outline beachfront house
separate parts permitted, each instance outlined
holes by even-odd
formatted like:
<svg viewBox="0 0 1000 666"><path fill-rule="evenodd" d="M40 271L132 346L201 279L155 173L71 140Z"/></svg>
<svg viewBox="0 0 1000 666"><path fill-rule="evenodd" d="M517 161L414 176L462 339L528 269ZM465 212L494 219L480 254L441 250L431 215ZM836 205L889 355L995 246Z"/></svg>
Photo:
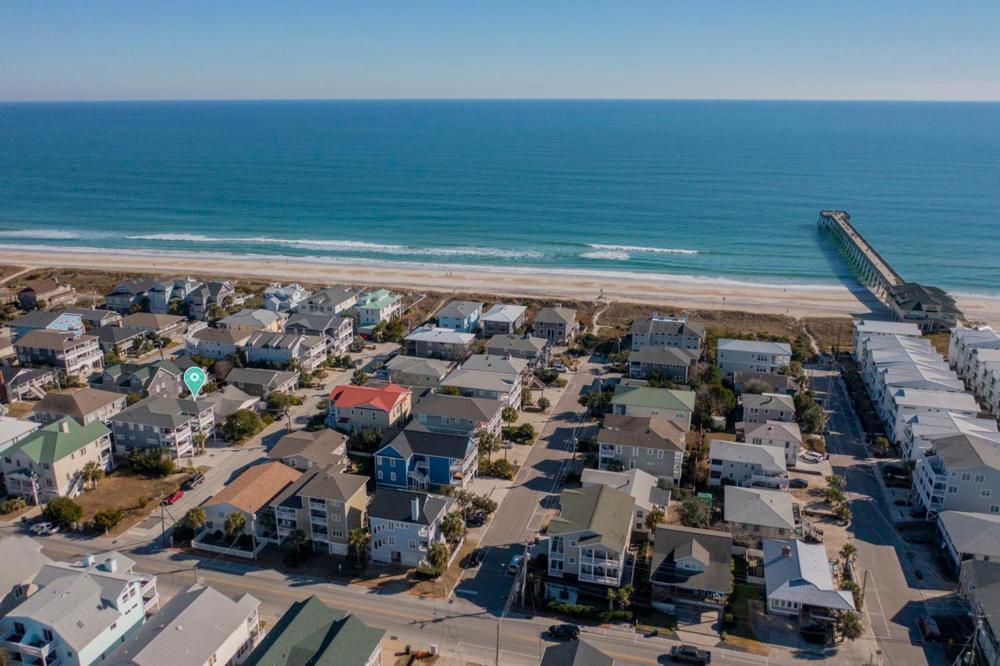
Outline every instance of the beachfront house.
<svg viewBox="0 0 1000 666"><path fill-rule="evenodd" d="M693 391L649 387L640 381L634 380L628 383L624 382L617 385L611 401L611 413L625 416L646 417L661 417L675 423L686 432L690 431L692 413L694 409L695 395Z"/></svg>
<svg viewBox="0 0 1000 666"><path fill-rule="evenodd" d="M326 354L342 355L348 352L354 337L354 321L349 317L320 313L298 313L291 316L285 324L283 329L287 333L297 335L323 337L326 341Z"/></svg>
<svg viewBox="0 0 1000 666"><path fill-rule="evenodd" d="M385 289L378 289L373 291L360 293L352 311L358 322L358 328L372 327L381 322L390 320L401 315L403 310L402 296L391 292Z"/></svg>
<svg viewBox="0 0 1000 666"><path fill-rule="evenodd" d="M709 462L709 487L719 487L728 483L744 487L787 488L788 480L785 451L779 447L712 439L710 443Z"/></svg>
<svg viewBox="0 0 1000 666"><path fill-rule="evenodd" d="M433 431L418 421L414 421L402 429L388 429L383 432L383 445L374 454L376 481L379 486L425 490L439 490L446 486L465 488L476 477L478 469L478 448L476 438L472 435Z"/></svg>
<svg viewBox="0 0 1000 666"><path fill-rule="evenodd" d="M103 354L96 336L44 330L30 331L13 345L19 362L23 365L41 365L53 368L64 378L74 377L85 380L93 373L103 370Z"/></svg>
<svg viewBox="0 0 1000 666"><path fill-rule="evenodd" d="M631 495L606 485L595 485L576 489L564 489L560 495L560 512L549 523L545 545L547 556L547 572L550 577L611 587L621 586L626 554L630 544L635 512L635 501ZM565 586L548 583L548 596L557 596L568 591Z"/></svg>
<svg viewBox="0 0 1000 666"><path fill-rule="evenodd" d="M556 345L566 345L572 342L580 330L576 310L558 305L543 308L536 314L533 324L533 335L544 338Z"/></svg>
<svg viewBox="0 0 1000 666"><path fill-rule="evenodd" d="M696 359L700 356L706 333L704 325L688 321L686 317L662 316L655 313L650 316L638 318L633 321L630 328L631 342L631 352L637 352L648 347L673 348L687 350L694 353Z"/></svg>
<svg viewBox="0 0 1000 666"><path fill-rule="evenodd" d="M385 369L391 382L410 387L434 388L456 367L453 361L402 355L396 355L385 364Z"/></svg>
<svg viewBox="0 0 1000 666"><path fill-rule="evenodd" d="M191 318L202 321L209 320L209 312L215 306L224 309L237 302L237 296L234 282L228 280L224 281L210 281L199 286L188 295L188 307Z"/></svg>
<svg viewBox="0 0 1000 666"><path fill-rule="evenodd" d="M781 393L794 396L798 392L799 388L796 378L788 374L742 371L735 371L732 378L733 387L737 394L744 393L746 387L752 384L762 388L763 392L772 393Z"/></svg>
<svg viewBox="0 0 1000 666"><path fill-rule="evenodd" d="M264 307L270 311L282 313L294 312L299 309L301 304L310 297L311 293L296 282L286 285L272 284L265 288L263 293Z"/></svg>
<svg viewBox="0 0 1000 666"><path fill-rule="evenodd" d="M652 606L661 612L674 613L682 609L688 609L700 614L706 610L714 610L721 613L733 588L732 563L733 538L729 532L685 527L678 525L660 525L654 530L650 577Z"/></svg>
<svg viewBox="0 0 1000 666"><path fill-rule="evenodd" d="M248 364L267 364L288 367L295 361L303 370L310 371L317 369L326 359L327 339L322 336L310 336L260 331L252 334L247 340L243 348Z"/></svg>
<svg viewBox="0 0 1000 666"><path fill-rule="evenodd" d="M86 387L49 392L36 406L30 418L42 424L52 423L68 416L73 418L82 425L86 425L93 421L97 421L107 424L114 415L125 409L127 400L123 393L106 391Z"/></svg>
<svg viewBox="0 0 1000 666"><path fill-rule="evenodd" d="M475 334L462 332L448 328L438 327L422 326L413 330L404 340L405 350L408 355L429 358L436 358L455 361L464 361L472 352L472 347L475 340Z"/></svg>
<svg viewBox="0 0 1000 666"><path fill-rule="evenodd" d="M381 430L402 424L409 418L412 402L412 392L407 388L394 384L366 386L345 385L334 387L329 396L329 406L326 421L327 426L349 432L369 427Z"/></svg>
<svg viewBox="0 0 1000 666"><path fill-rule="evenodd" d="M789 422L769 420L746 431L746 441L755 445L776 447L782 449L785 453L786 466L795 467L802 444L802 436L798 424L793 421Z"/></svg>
<svg viewBox="0 0 1000 666"><path fill-rule="evenodd" d="M437 314L437 327L450 329L464 333L475 333L479 327L479 320L482 314L483 303L478 302L459 300L452 300L440 309Z"/></svg>
<svg viewBox="0 0 1000 666"><path fill-rule="evenodd" d="M161 397L148 397L134 404L111 418L111 426L114 436L115 452L125 453L135 450L158 450L176 460L194 453L196 436L200 435L207 439L214 438L216 425L211 404L197 402L193 400Z"/></svg>
<svg viewBox="0 0 1000 666"><path fill-rule="evenodd" d="M601 470L623 470L640 469L672 484L680 483L686 443L686 433L680 426L661 417L635 417L608 413L597 436L598 448L598 465Z"/></svg>
<svg viewBox="0 0 1000 666"><path fill-rule="evenodd" d="M94 463L104 470L113 469L110 431L101 421L94 421L84 426L71 417L64 418L46 425L28 435L5 450L0 461L7 493L22 497L35 504L44 503L55 497L75 497L84 491L83 471L88 463Z"/></svg>
<svg viewBox="0 0 1000 666"><path fill-rule="evenodd" d="M159 283L152 277L138 277L119 282L105 297L106 307L121 313L127 313L141 310L144 303L148 303L148 293Z"/></svg>
<svg viewBox="0 0 1000 666"><path fill-rule="evenodd" d="M370 545L372 561L385 564L396 564L409 567L426 566L429 547L434 543L445 543L445 538L441 530L441 524L445 516L455 508L455 500L442 496L417 491L399 490L384 487L377 490L369 507L369 518L371 537Z"/></svg>
<svg viewBox="0 0 1000 666"><path fill-rule="evenodd" d="M201 286L202 282L189 276L166 280L159 282L149 288L146 294L149 312L157 314L178 314L182 313L191 293Z"/></svg>
<svg viewBox="0 0 1000 666"><path fill-rule="evenodd" d="M46 279L28 281L26 285L17 292L17 301L20 309L25 310L46 309L74 303L77 297L75 290L72 286L58 283L54 280Z"/></svg>
<svg viewBox="0 0 1000 666"><path fill-rule="evenodd" d="M496 335L517 335L524 326L527 309L525 306L510 304L496 304L485 313L480 316L480 326L481 334L485 337L490 337Z"/></svg>
<svg viewBox="0 0 1000 666"><path fill-rule="evenodd" d="M725 378L732 379L734 372L743 371L773 373L790 366L792 351L789 343L764 341L720 338L717 344L717 365Z"/></svg>
<svg viewBox="0 0 1000 666"><path fill-rule="evenodd" d="M434 431L467 435L474 435L481 430L499 436L502 428L502 411L507 405L503 401L443 394L430 392L424 395L412 408L413 419Z"/></svg>
<svg viewBox="0 0 1000 666"><path fill-rule="evenodd" d="M349 537L352 530L362 529L367 526L367 509L369 497L365 486L369 479L368 475L347 474L334 470L315 467L308 470L278 494L269 504L275 515L275 542L281 544L296 531L301 532L313 552L343 556L348 554Z"/></svg>
<svg viewBox="0 0 1000 666"><path fill-rule="evenodd" d="M331 286L319 290L304 300L299 308L299 312L306 313L324 314L332 316L346 313L356 306L360 292L355 289L337 286Z"/></svg>
<svg viewBox="0 0 1000 666"><path fill-rule="evenodd" d="M889 305L899 321L915 323L923 333L949 329L957 325L961 313L954 299L946 292L940 288L912 282L904 282L889 289Z"/></svg>

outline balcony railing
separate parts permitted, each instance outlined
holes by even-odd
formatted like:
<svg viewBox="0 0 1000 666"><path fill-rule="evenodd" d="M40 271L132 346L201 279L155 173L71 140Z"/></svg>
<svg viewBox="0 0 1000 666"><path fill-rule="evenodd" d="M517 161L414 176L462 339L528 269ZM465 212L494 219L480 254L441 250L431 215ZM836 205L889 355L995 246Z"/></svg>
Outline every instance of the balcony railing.
<svg viewBox="0 0 1000 666"><path fill-rule="evenodd" d="M46 658L50 653L53 647L52 641L34 640L24 643L25 635L11 631L0 639L0 644L8 651L17 654L25 655L41 659Z"/></svg>

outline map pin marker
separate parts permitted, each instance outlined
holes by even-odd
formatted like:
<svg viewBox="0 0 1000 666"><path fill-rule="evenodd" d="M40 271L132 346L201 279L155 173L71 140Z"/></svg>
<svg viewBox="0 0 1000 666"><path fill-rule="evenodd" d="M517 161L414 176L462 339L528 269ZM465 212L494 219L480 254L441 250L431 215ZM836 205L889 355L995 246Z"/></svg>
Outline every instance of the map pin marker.
<svg viewBox="0 0 1000 666"><path fill-rule="evenodd" d="M198 394L208 379L205 370L199 367L191 367L184 372L183 376L183 380L186 386L192 394L192 398L197 398Z"/></svg>

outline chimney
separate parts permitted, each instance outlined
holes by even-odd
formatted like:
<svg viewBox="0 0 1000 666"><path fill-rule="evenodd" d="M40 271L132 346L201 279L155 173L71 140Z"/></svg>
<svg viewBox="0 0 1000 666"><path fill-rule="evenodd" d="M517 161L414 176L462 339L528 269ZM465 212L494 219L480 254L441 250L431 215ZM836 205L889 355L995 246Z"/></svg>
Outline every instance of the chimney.
<svg viewBox="0 0 1000 666"><path fill-rule="evenodd" d="M108 558L103 562L102 568L106 571L110 573L116 573L118 566L117 560L112 558Z"/></svg>
<svg viewBox="0 0 1000 666"><path fill-rule="evenodd" d="M63 419L60 423L60 429L62 433L69 433L68 417L67 419Z"/></svg>
<svg viewBox="0 0 1000 666"><path fill-rule="evenodd" d="M82 563L84 567L91 568L95 563L95 558L93 554L89 554L84 556Z"/></svg>
<svg viewBox="0 0 1000 666"><path fill-rule="evenodd" d="M782 547L782 556L785 557L789 557L791 554L791 548L789 544L783 544Z"/></svg>
<svg viewBox="0 0 1000 666"><path fill-rule="evenodd" d="M419 496L414 496L411 500L411 520L414 522L418 522L420 517L420 500Z"/></svg>

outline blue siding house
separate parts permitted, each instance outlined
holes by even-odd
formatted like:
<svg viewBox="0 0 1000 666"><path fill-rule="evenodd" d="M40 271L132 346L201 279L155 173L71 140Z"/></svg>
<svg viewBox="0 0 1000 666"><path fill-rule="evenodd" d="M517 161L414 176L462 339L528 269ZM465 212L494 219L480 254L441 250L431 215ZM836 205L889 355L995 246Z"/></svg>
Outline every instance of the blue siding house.
<svg viewBox="0 0 1000 666"><path fill-rule="evenodd" d="M437 314L438 326L442 328L448 328L458 332L471 333L478 330L483 305L477 302L454 300L445 305Z"/></svg>
<svg viewBox="0 0 1000 666"><path fill-rule="evenodd" d="M421 490L438 489L447 485L465 487L475 476L478 470L478 446L473 436L450 433L434 432L418 422L413 422L404 429L389 429L384 432L383 446L374 453L377 485L403 489L408 488Z"/></svg>

